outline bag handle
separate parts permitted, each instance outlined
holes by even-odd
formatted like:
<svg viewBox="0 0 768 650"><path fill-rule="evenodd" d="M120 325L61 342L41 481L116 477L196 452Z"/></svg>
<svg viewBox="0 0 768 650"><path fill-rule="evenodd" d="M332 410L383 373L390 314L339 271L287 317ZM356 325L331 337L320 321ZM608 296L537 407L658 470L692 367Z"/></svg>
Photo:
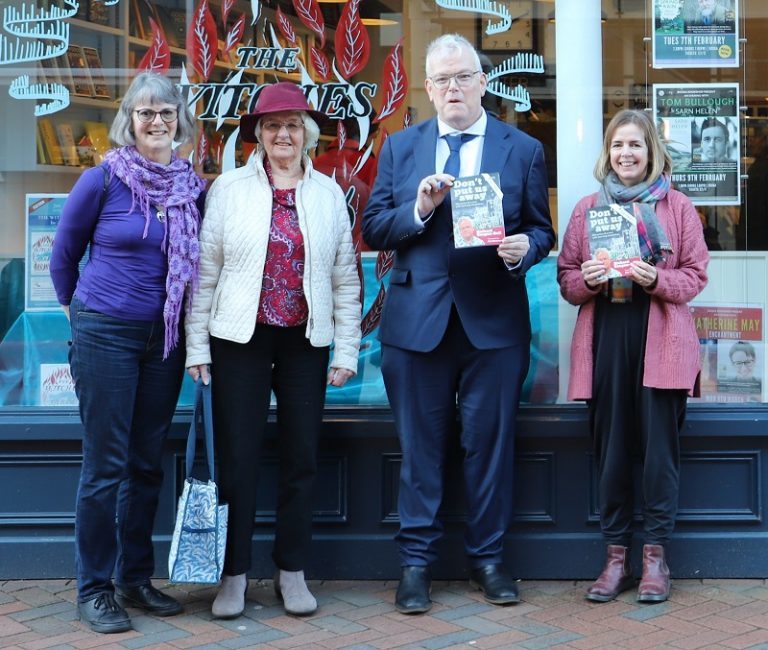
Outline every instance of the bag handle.
<svg viewBox="0 0 768 650"><path fill-rule="evenodd" d="M211 380L210 376L207 386L200 377L196 383L194 412L188 436L186 451L186 477L191 475L194 461L198 426L202 429L209 475L210 480L214 480L214 446L211 389Z"/></svg>

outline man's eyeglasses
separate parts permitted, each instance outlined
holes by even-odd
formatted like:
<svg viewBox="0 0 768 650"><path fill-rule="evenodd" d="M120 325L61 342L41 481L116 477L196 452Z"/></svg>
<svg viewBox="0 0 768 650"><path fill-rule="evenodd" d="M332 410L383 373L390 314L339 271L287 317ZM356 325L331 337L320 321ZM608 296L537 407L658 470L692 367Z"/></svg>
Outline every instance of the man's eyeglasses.
<svg viewBox="0 0 768 650"><path fill-rule="evenodd" d="M170 123L176 120L178 116L178 113L176 109L163 109L159 111L152 110L152 109L145 108L143 109L138 109L134 111L139 119L142 123L150 123L154 121L156 116L160 115L161 120L165 123Z"/></svg>
<svg viewBox="0 0 768 650"><path fill-rule="evenodd" d="M752 366L755 364L755 360L751 359L750 360L736 361L733 362L733 365L737 367L743 367Z"/></svg>
<svg viewBox="0 0 768 650"><path fill-rule="evenodd" d="M267 121L262 124L262 130L274 134L278 133L284 126L290 135L295 135L304 128L303 122L285 122Z"/></svg>
<svg viewBox="0 0 768 650"><path fill-rule="evenodd" d="M438 89L442 90L449 87L451 80L455 80L457 85L463 88L471 85L475 76L481 72L480 70L472 72L462 72L452 75L442 75L434 77L430 77L432 84Z"/></svg>

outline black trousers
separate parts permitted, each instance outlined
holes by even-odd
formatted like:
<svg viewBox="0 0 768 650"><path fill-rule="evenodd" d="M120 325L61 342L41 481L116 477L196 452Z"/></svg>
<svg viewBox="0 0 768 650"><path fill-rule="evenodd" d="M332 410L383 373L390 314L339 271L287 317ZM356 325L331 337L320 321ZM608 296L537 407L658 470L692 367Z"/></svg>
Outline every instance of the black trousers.
<svg viewBox="0 0 768 650"><path fill-rule="evenodd" d="M596 399L589 405L596 450L598 477L598 496L602 531L607 543L631 546L635 498L633 472L634 459L639 455L641 463L641 507L646 543L666 545L673 531L678 504L680 455L679 450L679 431L683 424L686 408L686 392L681 390L665 390L642 387L636 401L630 398L636 397L619 383L611 399L595 408Z"/></svg>
<svg viewBox="0 0 768 650"><path fill-rule="evenodd" d="M273 559L278 568L289 571L304 570L311 540L312 492L317 465L316 456L323 415L329 347L312 347L305 336L305 326L283 328L258 324L250 342L241 344L211 337L214 421L219 467L220 498L229 504L229 522L224 574L237 576L251 568L251 548L262 445L269 409L271 390L275 393L277 404L279 475Z"/></svg>
<svg viewBox="0 0 768 650"><path fill-rule="evenodd" d="M598 471L598 495L602 532L608 544L631 546L635 502L640 500L646 544L667 544L673 530L678 504L680 455L679 434L684 422L687 400L687 391L643 387L644 361L649 299L635 284L632 303L614 304L598 296L595 322L593 396L588 405ZM641 464L641 499L635 499L633 471L634 461L639 457Z"/></svg>

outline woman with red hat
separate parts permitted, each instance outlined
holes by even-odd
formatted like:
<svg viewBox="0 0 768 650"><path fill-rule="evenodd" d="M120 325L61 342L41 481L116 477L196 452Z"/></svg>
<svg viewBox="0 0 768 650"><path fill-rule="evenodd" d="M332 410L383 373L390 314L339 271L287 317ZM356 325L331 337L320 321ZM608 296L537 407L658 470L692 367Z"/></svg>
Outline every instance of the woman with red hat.
<svg viewBox="0 0 768 650"><path fill-rule="evenodd" d="M215 374L213 401L222 500L229 503L228 539L222 583L211 610L216 618L235 618L244 612L256 503L257 470L273 390L277 401L279 478L273 558L277 568L274 587L288 614L308 615L318 607L303 578L311 540L312 490L316 469L316 449L322 422L326 385L341 386L356 373L361 333L360 287L345 197L337 183L314 169L307 152L317 144L323 114L310 109L301 87L284 81L261 89L254 112L240 117L241 139L259 144L248 164L219 176L210 188L200 239L200 284L186 318L187 366L190 376L208 381L209 371Z"/></svg>

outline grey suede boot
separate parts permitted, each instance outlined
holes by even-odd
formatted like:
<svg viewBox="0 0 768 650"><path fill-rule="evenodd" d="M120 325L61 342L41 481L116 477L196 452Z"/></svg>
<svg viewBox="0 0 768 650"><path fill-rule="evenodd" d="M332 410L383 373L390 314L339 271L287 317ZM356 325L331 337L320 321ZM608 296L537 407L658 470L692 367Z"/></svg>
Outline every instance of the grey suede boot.
<svg viewBox="0 0 768 650"><path fill-rule="evenodd" d="M226 619L236 618L243 614L245 607L245 596L248 586L248 582L245 573L234 576L223 575L220 587L212 606L212 614L215 618Z"/></svg>
<svg viewBox="0 0 768 650"><path fill-rule="evenodd" d="M276 595L283 600L284 606L286 613L299 616L305 616L314 613L317 609L317 601L309 591L305 582L303 571L290 571L278 570L275 576L274 585Z"/></svg>

